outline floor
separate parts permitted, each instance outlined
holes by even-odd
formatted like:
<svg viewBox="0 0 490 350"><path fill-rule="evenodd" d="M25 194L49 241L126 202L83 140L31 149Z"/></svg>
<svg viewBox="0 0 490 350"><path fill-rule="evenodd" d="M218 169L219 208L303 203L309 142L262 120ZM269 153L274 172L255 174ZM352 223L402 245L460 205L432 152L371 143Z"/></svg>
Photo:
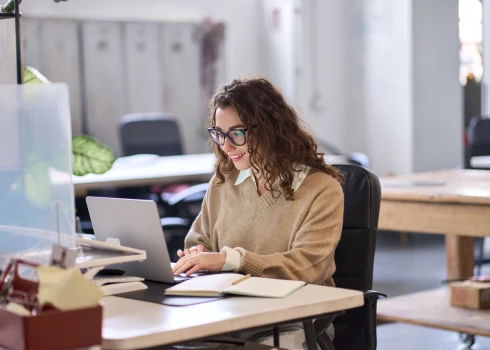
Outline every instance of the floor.
<svg viewBox="0 0 490 350"><path fill-rule="evenodd" d="M445 260L444 237L439 235L409 234L407 242L401 243L399 233L389 232L379 232L374 271L374 289L386 293L389 297L434 288L441 286L441 281L445 279ZM458 333L398 323L378 325L378 350L390 350L394 349L401 350L425 349L436 350L459 350L468 348L461 343ZM490 338L476 337L476 342L471 349L479 350L484 349L490 350ZM490 266L486 265L483 270L483 274L490 274ZM490 256L490 249L487 249L487 255Z"/></svg>

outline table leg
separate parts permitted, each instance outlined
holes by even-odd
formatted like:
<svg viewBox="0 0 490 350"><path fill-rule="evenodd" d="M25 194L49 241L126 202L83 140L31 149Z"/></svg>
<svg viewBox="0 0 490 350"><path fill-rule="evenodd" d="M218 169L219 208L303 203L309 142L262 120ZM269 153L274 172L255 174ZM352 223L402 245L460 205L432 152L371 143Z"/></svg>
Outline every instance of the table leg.
<svg viewBox="0 0 490 350"><path fill-rule="evenodd" d="M280 348L280 338L279 327L275 326L274 328L273 326L273 343L274 347Z"/></svg>
<svg viewBox="0 0 490 350"><path fill-rule="evenodd" d="M474 267L474 256L473 237L467 237L450 235L446 235L445 239L446 249L447 279L450 280L464 279L473 275Z"/></svg>

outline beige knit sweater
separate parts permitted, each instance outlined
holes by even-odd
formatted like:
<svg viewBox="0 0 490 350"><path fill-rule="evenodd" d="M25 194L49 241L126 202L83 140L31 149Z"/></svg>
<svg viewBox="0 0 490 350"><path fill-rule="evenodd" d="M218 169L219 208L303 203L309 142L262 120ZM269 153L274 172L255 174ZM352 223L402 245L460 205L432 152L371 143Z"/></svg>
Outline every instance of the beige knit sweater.
<svg viewBox="0 0 490 350"><path fill-rule="evenodd" d="M221 185L217 184L218 179L213 177L203 203L201 212L193 224L185 240L186 248L202 243L207 251L219 252L224 246L235 248L242 256L238 272L264 277L305 281L309 283L334 286L332 276L335 271L334 252L339 241L342 227L344 200L342 189L338 181L329 175L312 169L294 195L294 201L286 201L284 195L274 199L270 191L260 196L251 176L238 186L234 185L239 173L234 171L225 176L225 182Z"/></svg>

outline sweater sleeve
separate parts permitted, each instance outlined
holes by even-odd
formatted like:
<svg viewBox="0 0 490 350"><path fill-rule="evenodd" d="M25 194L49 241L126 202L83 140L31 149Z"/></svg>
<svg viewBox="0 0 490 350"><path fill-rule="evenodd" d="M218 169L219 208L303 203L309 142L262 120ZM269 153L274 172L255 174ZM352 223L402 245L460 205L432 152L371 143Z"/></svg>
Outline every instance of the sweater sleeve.
<svg viewBox="0 0 490 350"><path fill-rule="evenodd" d="M331 284L331 277L335 271L334 252L340 238L343 220L344 200L342 188L337 181L331 181L326 188L315 197L310 206L305 218L292 243L291 251L266 255L258 255L236 246L242 257L238 272L243 273L249 273L255 276L304 281L308 283L319 284Z"/></svg>
<svg viewBox="0 0 490 350"><path fill-rule="evenodd" d="M201 210L197 217L193 223L185 239L185 249L201 244L205 247L206 251L212 251L211 237L210 218L210 202L209 198L215 184L214 178L210 181L210 185L204 197L202 204Z"/></svg>

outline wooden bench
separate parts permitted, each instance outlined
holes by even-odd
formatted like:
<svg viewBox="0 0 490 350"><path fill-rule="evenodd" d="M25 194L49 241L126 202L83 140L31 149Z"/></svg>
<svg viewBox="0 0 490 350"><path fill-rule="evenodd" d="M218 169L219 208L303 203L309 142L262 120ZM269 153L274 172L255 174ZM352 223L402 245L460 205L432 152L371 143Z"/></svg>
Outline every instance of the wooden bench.
<svg viewBox="0 0 490 350"><path fill-rule="evenodd" d="M377 319L383 321L400 322L470 334L490 337L490 309L486 310L473 310L450 306L449 301L449 288L445 287L437 289L399 296L378 301Z"/></svg>

